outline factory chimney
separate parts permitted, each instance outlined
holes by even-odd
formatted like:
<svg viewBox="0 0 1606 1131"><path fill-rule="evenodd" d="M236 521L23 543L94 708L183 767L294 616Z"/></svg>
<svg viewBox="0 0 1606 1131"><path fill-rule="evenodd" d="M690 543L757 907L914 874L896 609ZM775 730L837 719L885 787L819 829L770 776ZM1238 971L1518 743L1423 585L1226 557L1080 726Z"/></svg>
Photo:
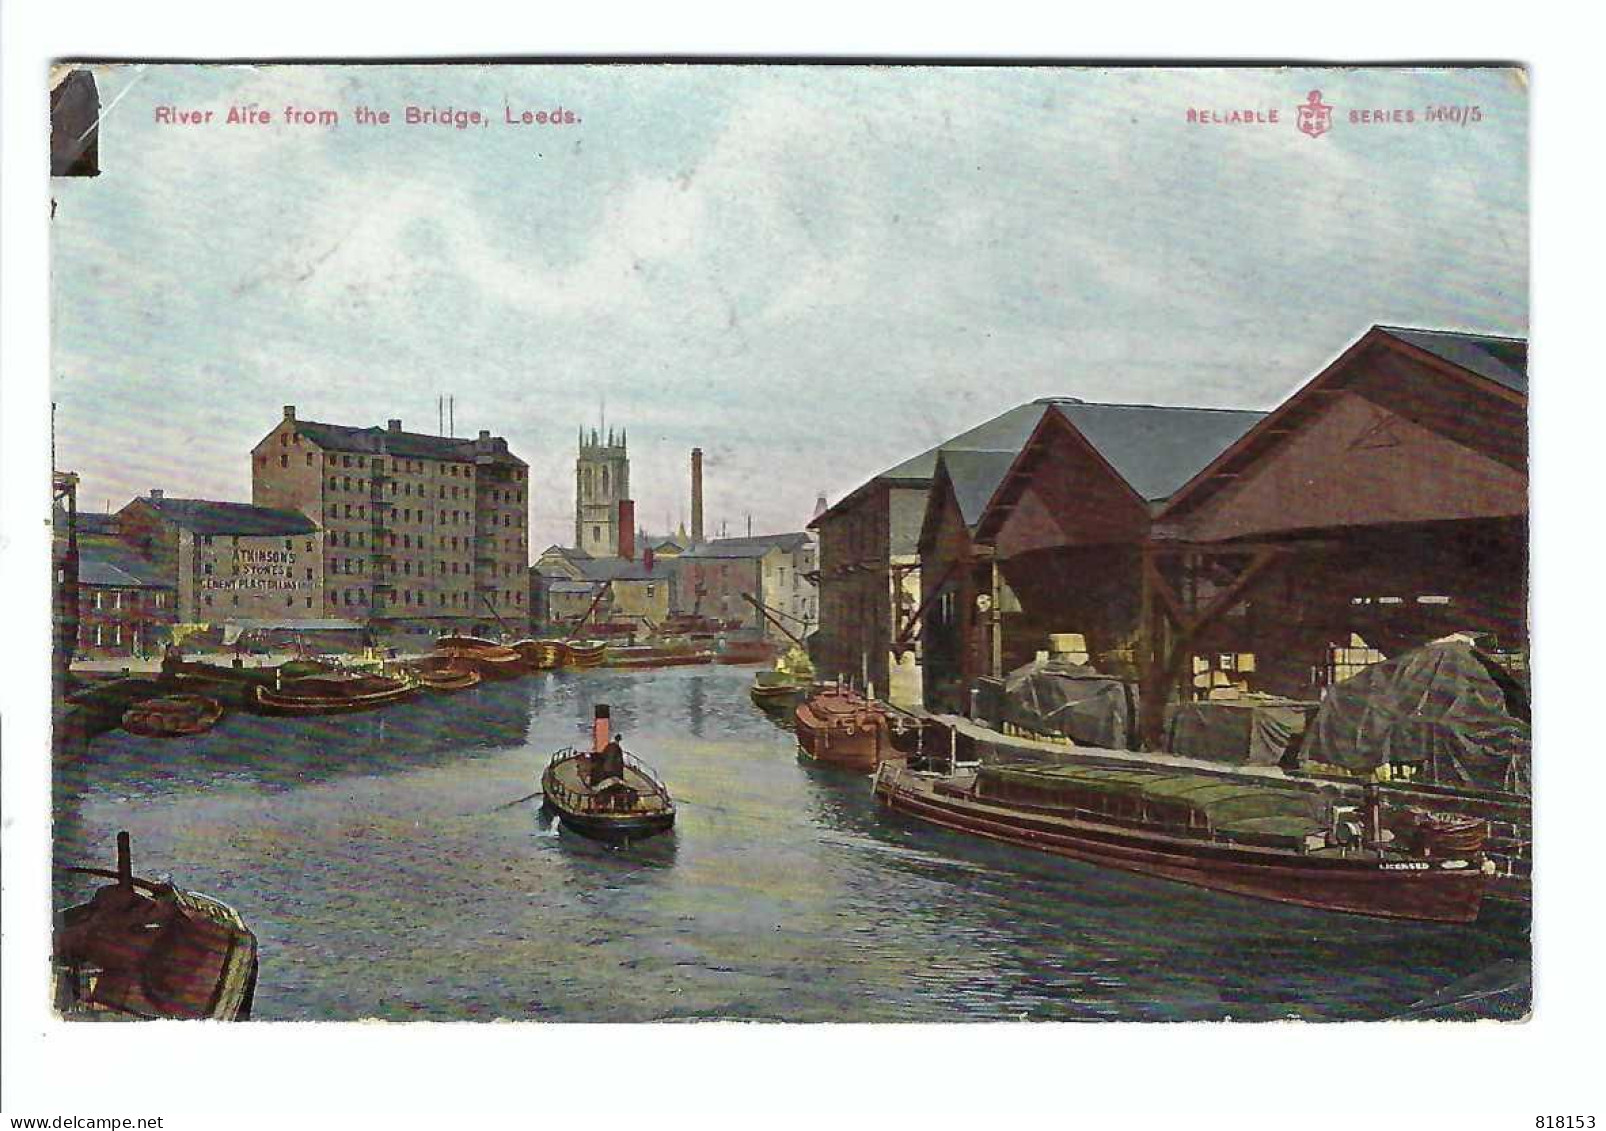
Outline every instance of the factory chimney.
<svg viewBox="0 0 1606 1131"><path fill-rule="evenodd" d="M635 560L635 525L634 504L632 500L627 499L618 501L618 556L627 560Z"/></svg>
<svg viewBox="0 0 1606 1131"><path fill-rule="evenodd" d="M694 544L702 543L704 539L703 514L703 497L702 454L701 448L693 448L691 455L691 538Z"/></svg>

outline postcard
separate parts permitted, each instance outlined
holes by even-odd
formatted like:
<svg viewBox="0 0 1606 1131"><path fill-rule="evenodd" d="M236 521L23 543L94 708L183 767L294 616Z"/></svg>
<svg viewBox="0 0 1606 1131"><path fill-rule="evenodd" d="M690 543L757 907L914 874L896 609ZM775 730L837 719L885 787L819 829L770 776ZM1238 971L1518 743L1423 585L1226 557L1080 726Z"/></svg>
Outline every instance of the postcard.
<svg viewBox="0 0 1606 1131"><path fill-rule="evenodd" d="M1524 1020L1531 1007L1532 772L1528 671L1528 97L1521 66L1125 66L802 63L160 63L67 61L52 69L53 551L52 998L58 1018L308 1022L1074 1022Z"/></svg>

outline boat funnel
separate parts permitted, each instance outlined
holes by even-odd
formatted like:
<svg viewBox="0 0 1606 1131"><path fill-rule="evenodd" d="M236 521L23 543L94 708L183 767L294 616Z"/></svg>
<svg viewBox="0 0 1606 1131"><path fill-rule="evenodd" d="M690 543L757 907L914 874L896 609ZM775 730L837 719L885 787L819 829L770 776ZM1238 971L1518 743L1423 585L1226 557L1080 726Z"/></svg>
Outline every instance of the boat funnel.
<svg viewBox="0 0 1606 1131"><path fill-rule="evenodd" d="M131 889L133 884L130 834L126 831L119 831L116 838L117 850L117 864L118 882L120 886Z"/></svg>
<svg viewBox="0 0 1606 1131"><path fill-rule="evenodd" d="M609 706L605 704L597 704L594 711L593 738L593 753L600 753L609 743L611 736L611 714Z"/></svg>

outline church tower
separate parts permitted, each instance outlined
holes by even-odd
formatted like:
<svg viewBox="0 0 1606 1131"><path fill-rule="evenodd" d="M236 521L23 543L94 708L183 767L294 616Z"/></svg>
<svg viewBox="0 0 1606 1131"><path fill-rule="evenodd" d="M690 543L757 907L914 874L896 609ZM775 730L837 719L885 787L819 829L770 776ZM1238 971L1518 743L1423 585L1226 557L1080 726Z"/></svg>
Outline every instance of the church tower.
<svg viewBox="0 0 1606 1131"><path fill-rule="evenodd" d="M620 552L620 504L630 501L629 470L626 435L623 429L616 434L610 429L605 435L597 428L587 433L583 428L580 432L576 474L575 546L594 557L618 557Z"/></svg>

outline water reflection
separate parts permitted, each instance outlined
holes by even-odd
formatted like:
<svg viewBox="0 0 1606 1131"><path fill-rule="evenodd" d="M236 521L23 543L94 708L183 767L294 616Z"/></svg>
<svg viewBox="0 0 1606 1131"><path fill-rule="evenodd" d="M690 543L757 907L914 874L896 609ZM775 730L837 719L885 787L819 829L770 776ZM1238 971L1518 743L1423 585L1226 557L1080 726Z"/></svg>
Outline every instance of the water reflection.
<svg viewBox="0 0 1606 1131"><path fill-rule="evenodd" d="M108 861L117 828L133 831L137 864L225 897L247 917L264 944L257 1017L632 1020L728 1017L801 1020L1336 1018L1386 1017L1492 968L1527 968L1525 919L1493 913L1473 928L1374 921L1243 900L989 844L879 813L867 777L797 761L794 739L747 700L751 669L708 667L643 672L567 671L402 705L379 715L310 720L233 716L202 738L163 743L118 733L95 740L84 760L57 769L58 855ZM661 771L678 804L676 831L620 850L575 837L542 819L538 800L525 801L552 751L587 739L594 704L608 702L628 748Z"/></svg>
<svg viewBox="0 0 1606 1131"><path fill-rule="evenodd" d="M691 680L686 682L685 716L690 734L699 739L705 737L705 719L706 707L705 690L706 684L704 680Z"/></svg>

